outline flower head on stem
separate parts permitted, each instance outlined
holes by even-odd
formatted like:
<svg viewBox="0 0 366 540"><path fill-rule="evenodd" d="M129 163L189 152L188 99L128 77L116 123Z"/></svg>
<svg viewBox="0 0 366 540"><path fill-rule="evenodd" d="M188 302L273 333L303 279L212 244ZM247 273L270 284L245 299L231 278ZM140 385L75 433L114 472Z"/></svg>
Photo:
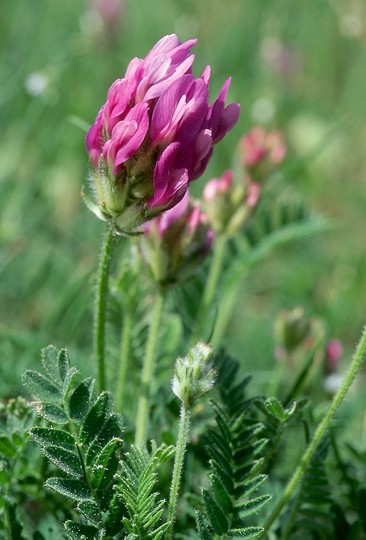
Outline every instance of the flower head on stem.
<svg viewBox="0 0 366 540"><path fill-rule="evenodd" d="M181 405L179 427L170 493L168 515L168 520L170 523L166 536L167 540L173 538L173 528L177 506L180 483L182 474L185 450L188 440L190 417L190 410L195 401L207 393L214 385L216 374L211 362L213 351L210 346L199 341L188 353L185 357L177 359L175 369L172 385L173 393L181 400Z"/></svg>
<svg viewBox="0 0 366 540"><path fill-rule="evenodd" d="M131 61L123 78L115 81L109 89L107 97L86 137L86 146L92 164L91 181L96 196L96 205L89 201L88 205L100 219L112 221L117 233L126 234L133 232L143 223L178 204L184 196L191 181L199 177L206 168L215 144L235 125L239 115L239 105L235 103L224 106L231 79L226 80L214 103L209 103L210 66L206 67L201 77L195 78L191 70L194 57L190 50L197 40L188 40L182 44L174 34L162 38L143 59L135 58Z"/></svg>
<svg viewBox="0 0 366 540"><path fill-rule="evenodd" d="M157 218L145 224L144 229L145 234L140 243L142 254L149 267L155 281L160 285L165 286L181 282L192 276L202 261L210 253L214 237L214 233L210 226L206 215L200 208L198 203L189 199L187 192L180 203Z"/></svg>
<svg viewBox="0 0 366 540"><path fill-rule="evenodd" d="M262 182L284 159L287 152L287 147L281 130L266 131L262 126L256 126L246 134L242 136L239 142L238 148L240 160L246 171L254 177L257 181Z"/></svg>
<svg viewBox="0 0 366 540"><path fill-rule="evenodd" d="M204 207L214 229L215 233L224 235L228 237L232 237L239 231L249 218L256 207L259 201L261 189L259 184L253 181L248 175L244 177L240 183L234 183L234 175L232 170L226 170L220 178L214 178L207 183L204 189Z"/></svg>

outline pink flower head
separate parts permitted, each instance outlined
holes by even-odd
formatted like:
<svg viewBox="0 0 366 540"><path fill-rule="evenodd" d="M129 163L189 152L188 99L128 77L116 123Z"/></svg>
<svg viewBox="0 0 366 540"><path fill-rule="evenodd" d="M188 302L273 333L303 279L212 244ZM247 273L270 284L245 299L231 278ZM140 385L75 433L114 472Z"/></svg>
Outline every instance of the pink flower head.
<svg viewBox="0 0 366 540"><path fill-rule="evenodd" d="M214 238L214 233L209 224L207 217L197 204L191 201L187 192L175 207L165 212L155 219L144 224L145 239L142 243L142 251L155 280L163 285L172 284L190 277L203 259L210 252Z"/></svg>
<svg viewBox="0 0 366 540"><path fill-rule="evenodd" d="M86 146L94 170L93 181L103 183L103 189L96 188L99 209L105 219L113 219L117 229L124 229L123 211L114 212L105 198L100 199L100 194L109 188L111 197L122 197L125 207L132 205L140 215L135 221L136 225L178 204L186 192L190 182L203 173L213 152L213 147L235 124L239 115L239 105L235 103L225 106L230 80L225 82L216 100L209 105L209 87L211 72L209 65L198 79L194 77L191 70L194 57L190 50L197 40L189 40L181 44L174 34L160 39L144 59L134 58L129 64L124 77L115 81L109 89L106 102L101 108L93 125L86 136ZM119 209L123 207L120 203L112 206Z"/></svg>
<svg viewBox="0 0 366 540"><path fill-rule="evenodd" d="M216 197L226 193L231 189L233 180L233 172L230 170L226 170L220 178L215 178L209 181L205 186L203 194L205 201L213 201Z"/></svg>
<svg viewBox="0 0 366 540"><path fill-rule="evenodd" d="M252 181L250 177L246 176L240 183L234 183L233 171L227 169L220 178L215 178L209 181L205 186L203 194L206 211L210 219L215 232L231 236L237 233L249 218L257 205L259 200L261 190L259 184Z"/></svg>
<svg viewBox="0 0 366 540"><path fill-rule="evenodd" d="M257 166L266 160L271 166L276 165L282 162L286 153L286 147L282 133L278 130L267 132L261 127L259 126L254 128L248 133L242 137L239 144L243 162L246 168L250 169Z"/></svg>

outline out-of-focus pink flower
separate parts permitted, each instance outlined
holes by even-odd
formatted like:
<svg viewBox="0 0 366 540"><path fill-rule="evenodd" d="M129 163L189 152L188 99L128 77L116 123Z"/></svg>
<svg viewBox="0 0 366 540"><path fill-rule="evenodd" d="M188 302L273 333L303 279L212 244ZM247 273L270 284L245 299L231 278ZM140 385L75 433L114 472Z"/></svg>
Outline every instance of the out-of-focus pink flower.
<svg viewBox="0 0 366 540"><path fill-rule="evenodd" d="M261 44L261 56L270 69L280 76L289 78L295 76L300 72L302 65L301 58L297 51L287 45L274 37L266 37Z"/></svg>
<svg viewBox="0 0 366 540"><path fill-rule="evenodd" d="M258 183L251 181L248 187L248 192L246 202L248 206L248 207L252 209L256 207L258 203L260 197L261 189L260 185Z"/></svg>
<svg viewBox="0 0 366 540"><path fill-rule="evenodd" d="M213 147L235 124L239 115L239 105L235 103L225 106L230 80L225 82L216 100L209 105L208 96L211 71L209 65L198 79L193 76L191 70L194 57L190 51L196 40L188 40L182 44L175 34L163 37L151 50L144 59L135 58L130 62L124 78L116 80L109 89L106 102L100 110L86 137L86 147L94 169L93 181L103 183L103 189L95 189L97 197L109 186L119 186L113 192L123 199L125 207L134 205L136 215L135 226L176 205L186 193L189 183L203 173L212 154ZM105 218L113 220L117 229L127 232L122 210L116 214L109 206L105 198L98 198L99 213ZM128 215L128 227L131 227L131 211ZM120 208L122 204L114 204L112 208Z"/></svg>
<svg viewBox="0 0 366 540"><path fill-rule="evenodd" d="M261 165L265 162L267 169L271 169L282 162L286 154L287 148L282 133L278 130L268 132L262 127L259 126L254 128L240 139L239 146L242 161L245 167L250 170Z"/></svg>
<svg viewBox="0 0 366 540"><path fill-rule="evenodd" d="M227 169L220 178L215 178L209 181L205 186L203 194L205 206L205 209L214 229L217 234L224 234L228 236L232 236L237 233L244 224L249 218L259 201L260 193L261 189L259 184L252 181L248 175L239 183L234 184L233 177L233 171Z"/></svg>
<svg viewBox="0 0 366 540"><path fill-rule="evenodd" d="M233 181L233 172L230 170L226 170L220 178L215 178L211 180L205 185L203 194L204 198L208 202L213 200L219 196L225 194L231 189Z"/></svg>
<svg viewBox="0 0 366 540"><path fill-rule="evenodd" d="M337 339L331 339L328 343L326 348L325 367L326 373L332 373L336 372L341 358L343 353L343 347L341 341Z"/></svg>
<svg viewBox="0 0 366 540"><path fill-rule="evenodd" d="M214 238L214 233L209 224L207 217L196 202L191 201L187 192L178 204L156 218L144 224L143 228L145 234L141 244L142 253L150 269L155 281L162 285L170 285L187 279L192 276L202 261L210 252Z"/></svg>
<svg viewBox="0 0 366 540"><path fill-rule="evenodd" d="M90 0L90 8L98 13L103 21L107 27L112 26L118 21L123 14L125 7L125 0Z"/></svg>

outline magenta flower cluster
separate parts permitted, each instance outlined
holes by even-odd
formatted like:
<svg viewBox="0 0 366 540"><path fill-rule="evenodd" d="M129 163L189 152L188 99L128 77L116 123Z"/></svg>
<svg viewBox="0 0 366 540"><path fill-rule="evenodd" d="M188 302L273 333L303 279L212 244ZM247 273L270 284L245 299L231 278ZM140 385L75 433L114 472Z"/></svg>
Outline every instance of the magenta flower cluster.
<svg viewBox="0 0 366 540"><path fill-rule="evenodd" d="M194 58L190 50L197 40L191 39L182 44L174 34L161 38L144 59L135 58L130 62L124 78L116 80L109 89L107 98L86 138L86 146L94 169L100 181L101 175L113 192L115 182L124 199L123 207L138 203L143 206L146 220L174 206L182 199L191 181L199 177L205 169L212 153L213 147L236 124L239 114L238 103L225 104L231 79L226 80L215 101L209 104L210 67L208 65L199 79L193 76L191 69ZM97 200L104 217L116 217L109 207L107 200ZM96 189L97 195L104 190ZM117 205L120 214L122 205Z"/></svg>

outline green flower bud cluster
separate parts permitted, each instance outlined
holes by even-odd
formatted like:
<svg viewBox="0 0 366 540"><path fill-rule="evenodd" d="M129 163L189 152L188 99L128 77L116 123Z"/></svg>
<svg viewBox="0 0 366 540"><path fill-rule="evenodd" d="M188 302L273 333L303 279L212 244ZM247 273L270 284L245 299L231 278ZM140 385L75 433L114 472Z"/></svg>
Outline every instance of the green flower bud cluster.
<svg viewBox="0 0 366 540"><path fill-rule="evenodd" d="M187 408L191 407L196 400L208 392L214 385L216 374L211 361L213 352L212 347L199 341L188 353L185 357L176 359L175 371L173 379L172 388L173 392L182 402Z"/></svg>

